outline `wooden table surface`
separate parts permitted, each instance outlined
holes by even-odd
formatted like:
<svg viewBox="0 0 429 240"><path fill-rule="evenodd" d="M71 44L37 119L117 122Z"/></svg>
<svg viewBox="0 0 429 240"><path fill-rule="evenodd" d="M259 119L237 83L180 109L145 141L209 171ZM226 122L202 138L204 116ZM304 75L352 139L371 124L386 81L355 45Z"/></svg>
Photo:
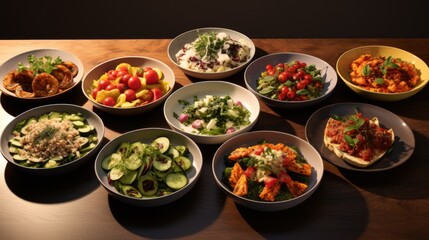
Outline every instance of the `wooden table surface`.
<svg viewBox="0 0 429 240"><path fill-rule="evenodd" d="M0 183L0 239L195 239L319 239L423 239L429 235L429 113L429 87L411 98L397 102L377 102L365 99L355 94L340 79L332 96L319 105L305 109L291 110L272 109L261 103L261 115L253 130L277 130L287 132L305 139L305 124L311 114L322 106L345 101L369 103L387 109L402 118L413 130L416 146L413 156L404 164L388 171L367 173L340 169L324 160L325 170L321 184L315 193L301 205L288 210L277 212L257 212L235 204L218 189L211 173L211 161L218 145L199 145L204 156L204 163L202 173L196 186L179 201L158 208L138 208L125 205L108 195L98 182L94 172L93 161L70 173L52 178L44 178L27 175L15 169L1 155L0 168L2 176ZM40 48L57 48L74 53L83 62L86 72L99 63L111 58L129 55L140 55L158 59L169 65L175 73L178 87L198 81L185 75L168 60L167 47L170 39L138 39L130 40L0 40L0 64L19 53ZM326 61L334 67L339 56L348 49L365 45L388 45L410 51L429 64L429 39L253 39L257 48L256 57L275 52L298 52L313 55ZM103 120L106 127L105 137L109 140L123 133L137 128L150 127L168 127L161 107L149 113L127 118L110 115L93 109ZM1 93L0 131L17 115L37 105L19 102ZM76 87L59 101L81 105L93 110L91 103L86 100L80 87ZM225 80L244 86L243 71Z"/></svg>

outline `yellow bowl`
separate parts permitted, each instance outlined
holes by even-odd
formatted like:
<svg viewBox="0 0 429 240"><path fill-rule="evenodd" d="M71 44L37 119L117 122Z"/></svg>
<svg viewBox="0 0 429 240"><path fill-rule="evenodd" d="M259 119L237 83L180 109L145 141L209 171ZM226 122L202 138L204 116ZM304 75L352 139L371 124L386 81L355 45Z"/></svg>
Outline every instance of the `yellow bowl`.
<svg viewBox="0 0 429 240"><path fill-rule="evenodd" d="M395 47L375 45L368 45L370 46L365 46L354 48L345 52L338 59L336 65L336 69L339 76L350 89L366 98L379 101L396 101L405 99L414 95L424 88L429 79L429 69L427 65L423 60L411 53ZM383 93L370 91L363 88L352 83L349 75L350 69L349 70L350 63L363 54L370 54L374 56L384 56L386 57L391 56L394 58L400 58L413 64L421 73L421 81L410 91L398 93Z"/></svg>

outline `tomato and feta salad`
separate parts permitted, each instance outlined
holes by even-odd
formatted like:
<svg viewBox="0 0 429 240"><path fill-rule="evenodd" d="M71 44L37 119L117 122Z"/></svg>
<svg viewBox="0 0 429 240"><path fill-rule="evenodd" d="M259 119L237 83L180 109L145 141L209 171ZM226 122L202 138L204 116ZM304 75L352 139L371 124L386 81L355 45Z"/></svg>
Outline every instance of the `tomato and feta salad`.
<svg viewBox="0 0 429 240"><path fill-rule="evenodd" d="M300 101L313 99L319 97L323 89L324 82L321 74L321 70L316 68L314 64L308 65L304 62L295 60L288 63L278 63L274 65L270 64L267 65L265 71L262 72L257 82L257 91L261 94L272 99L286 101Z"/></svg>
<svg viewBox="0 0 429 240"><path fill-rule="evenodd" d="M180 121L185 126L189 132L205 135L216 135L232 133L250 124L250 111L244 107L240 101L235 101L229 96L223 96L207 95L203 98L194 97L192 102L184 100L179 101L183 108L183 110L180 114L173 113L174 117Z"/></svg>
<svg viewBox="0 0 429 240"><path fill-rule="evenodd" d="M300 152L299 148L292 146L288 146L282 143L273 144L273 143L264 142L251 146L247 146L237 148L225 156L225 168L223 173L222 180L230 189L236 195L254 200L271 202L285 200L300 196L308 189L312 168Z"/></svg>
<svg viewBox="0 0 429 240"><path fill-rule="evenodd" d="M151 67L142 67L132 66L127 63L120 63L115 69L111 69L100 77L99 79L93 80L93 87L89 95L92 99L101 104L112 107L123 108L137 107L155 101L165 95L170 89L168 82L164 80L164 74L159 68Z"/></svg>

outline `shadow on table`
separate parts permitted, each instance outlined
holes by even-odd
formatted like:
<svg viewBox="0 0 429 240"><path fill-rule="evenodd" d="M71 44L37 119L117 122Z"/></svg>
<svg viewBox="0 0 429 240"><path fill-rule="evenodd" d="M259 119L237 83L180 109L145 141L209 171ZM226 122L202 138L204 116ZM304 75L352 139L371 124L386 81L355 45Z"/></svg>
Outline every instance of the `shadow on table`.
<svg viewBox="0 0 429 240"><path fill-rule="evenodd" d="M14 194L20 198L31 202L40 203L60 203L74 200L83 197L98 188L99 183L94 173L94 165L95 155L92 159L75 169L69 172L60 175L44 176L33 175L18 169L10 163L7 163L5 170L5 181L8 187Z"/></svg>
<svg viewBox="0 0 429 240"><path fill-rule="evenodd" d="M188 236L201 231L211 225L216 221L224 208L226 197L217 187L211 171L211 160L218 145L205 145L201 147L204 149L204 162L201 174L195 186L184 196L176 201L163 206L153 207L137 207L125 204L110 195L108 200L111 211L114 217L124 228L133 233L142 237L153 239L173 239Z"/></svg>
<svg viewBox="0 0 429 240"><path fill-rule="evenodd" d="M260 212L249 209L237 204L236 205L240 213L247 223L265 239L357 239L367 227L369 215L367 206L365 200L356 188L342 179L329 172L325 171L321 184L314 194L308 199L298 206L283 211L273 212ZM339 194L332 194L332 189L337 189Z"/></svg>

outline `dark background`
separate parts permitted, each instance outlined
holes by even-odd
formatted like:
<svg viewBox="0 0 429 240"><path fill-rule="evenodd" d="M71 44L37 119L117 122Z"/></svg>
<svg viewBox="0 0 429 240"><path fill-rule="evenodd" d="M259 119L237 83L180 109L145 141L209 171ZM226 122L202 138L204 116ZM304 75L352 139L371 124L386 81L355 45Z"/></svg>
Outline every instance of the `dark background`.
<svg viewBox="0 0 429 240"><path fill-rule="evenodd" d="M172 38L183 32L200 27L225 27L241 32L252 38L322 38L363 37L380 38L403 37L407 38L420 37L429 37L428 16L427 9L421 6L422 2L415 0L402 1L372 0L351 1L345 0L247 0L216 0L212 1L190 0L88 0L71 0L67 1L51 0L2 0L0 4L0 39L108 39L123 38L128 39L137 38Z"/></svg>

